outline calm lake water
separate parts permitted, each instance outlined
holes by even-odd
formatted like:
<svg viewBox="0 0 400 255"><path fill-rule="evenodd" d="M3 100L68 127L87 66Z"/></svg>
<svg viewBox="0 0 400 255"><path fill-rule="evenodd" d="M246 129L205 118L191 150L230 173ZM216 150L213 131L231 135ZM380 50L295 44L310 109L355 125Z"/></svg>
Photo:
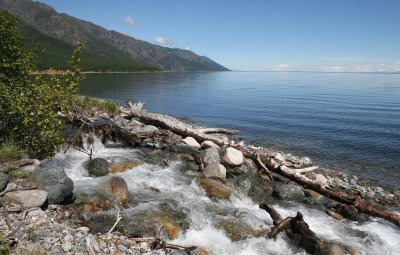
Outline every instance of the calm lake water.
<svg viewBox="0 0 400 255"><path fill-rule="evenodd" d="M241 130L240 137L253 144L267 146L297 155L310 157L320 166L351 173L363 178L376 181L383 186L400 189L400 74L325 73L255 72L203 72L199 73L148 73L126 74L97 74L87 75L85 82L80 88L81 94L85 95L111 99L122 104L128 99L145 102L145 110L166 113L186 118L197 124L215 127L223 127Z"/></svg>

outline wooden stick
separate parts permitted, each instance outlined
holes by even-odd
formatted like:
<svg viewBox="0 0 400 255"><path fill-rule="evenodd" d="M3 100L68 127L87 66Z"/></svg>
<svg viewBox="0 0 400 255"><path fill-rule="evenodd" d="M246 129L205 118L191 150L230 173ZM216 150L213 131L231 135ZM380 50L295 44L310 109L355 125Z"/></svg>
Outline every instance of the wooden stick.
<svg viewBox="0 0 400 255"><path fill-rule="evenodd" d="M112 227L107 233L108 234L112 232L122 218L121 216L120 218L120 211L118 210L117 216L117 220L116 221Z"/></svg>

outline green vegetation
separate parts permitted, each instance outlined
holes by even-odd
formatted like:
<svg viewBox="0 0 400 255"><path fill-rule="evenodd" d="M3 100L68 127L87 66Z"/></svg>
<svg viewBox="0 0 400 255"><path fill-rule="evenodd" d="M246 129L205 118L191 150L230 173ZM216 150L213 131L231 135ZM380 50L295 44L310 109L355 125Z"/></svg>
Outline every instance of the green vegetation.
<svg viewBox="0 0 400 255"><path fill-rule="evenodd" d="M82 114L89 116L94 116L98 115L99 112L103 112L107 113L110 117L114 117L118 115L120 112L119 106L110 100L104 100L95 98L87 97L81 96L83 97L76 97L74 101L73 106L74 106L73 111Z"/></svg>
<svg viewBox="0 0 400 255"><path fill-rule="evenodd" d="M32 71L34 55L26 46L18 30L16 18L7 12L0 10L0 128L0 144L3 144L11 140L15 141L19 147L24 149L30 156L41 158L46 157L54 151L54 146L62 142L62 139L59 133L61 125L61 121L57 116L58 111L67 112L74 101L78 90L77 86L83 79L79 66L81 45L78 45L74 50L71 58L68 62L68 68L62 75L44 76L39 75L32 77L30 74Z"/></svg>
<svg viewBox="0 0 400 255"><path fill-rule="evenodd" d="M5 240L4 239L2 235L0 235L0 254L2 255L6 255L11 254L11 249L9 243Z"/></svg>
<svg viewBox="0 0 400 255"><path fill-rule="evenodd" d="M35 69L40 70L47 70L51 68L58 70L64 70L68 68L67 62L73 50L74 46L64 41L49 36L23 21L19 21L19 28L23 37L27 44L32 50L36 56L34 66ZM82 60L80 65L83 71L113 72L115 71L124 72L147 71L160 71L160 69L156 67L135 61L126 53L124 53L110 45L109 45L94 38L92 40L96 42L100 48L107 50L108 55L98 55L89 52L84 49L82 51L81 58Z"/></svg>
<svg viewBox="0 0 400 255"><path fill-rule="evenodd" d="M20 149L16 143L12 141L7 141L0 145L0 163L12 161L15 161L20 159L23 157L24 151Z"/></svg>

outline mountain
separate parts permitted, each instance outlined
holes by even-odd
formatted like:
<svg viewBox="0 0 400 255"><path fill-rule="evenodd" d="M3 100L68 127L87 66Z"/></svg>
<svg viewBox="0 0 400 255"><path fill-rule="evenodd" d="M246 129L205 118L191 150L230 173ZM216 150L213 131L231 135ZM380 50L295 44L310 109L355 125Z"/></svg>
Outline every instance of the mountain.
<svg viewBox="0 0 400 255"><path fill-rule="evenodd" d="M227 71L228 69L206 57L197 55L192 51L160 46L136 39L112 30L111 31L90 22L78 19L63 13L58 13L51 7L45 4L29 0L0 0L0 7L20 18L20 25L23 36L38 54L38 68L43 69L49 68L52 63L55 68L62 66L71 54L73 46L79 41L83 43L84 47L82 58L82 64L86 70L101 71L130 71L153 70L176 71Z"/></svg>

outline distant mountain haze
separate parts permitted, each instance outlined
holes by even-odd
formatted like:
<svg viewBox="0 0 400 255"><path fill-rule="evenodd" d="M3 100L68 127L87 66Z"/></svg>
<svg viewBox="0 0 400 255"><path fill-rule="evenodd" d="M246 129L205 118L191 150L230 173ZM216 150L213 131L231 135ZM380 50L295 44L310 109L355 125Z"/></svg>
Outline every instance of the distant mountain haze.
<svg viewBox="0 0 400 255"><path fill-rule="evenodd" d="M83 69L95 71L177 71L227 71L228 69L206 57L197 55L192 51L174 48L163 47L130 37L115 31L110 31L93 23L75 18L66 14L56 12L53 8L45 4L28 0L0 0L0 8L8 11L21 19L20 26L23 35L27 42L38 55L38 69L58 68L63 69L74 45L78 42L83 43L84 47L82 58Z"/></svg>

